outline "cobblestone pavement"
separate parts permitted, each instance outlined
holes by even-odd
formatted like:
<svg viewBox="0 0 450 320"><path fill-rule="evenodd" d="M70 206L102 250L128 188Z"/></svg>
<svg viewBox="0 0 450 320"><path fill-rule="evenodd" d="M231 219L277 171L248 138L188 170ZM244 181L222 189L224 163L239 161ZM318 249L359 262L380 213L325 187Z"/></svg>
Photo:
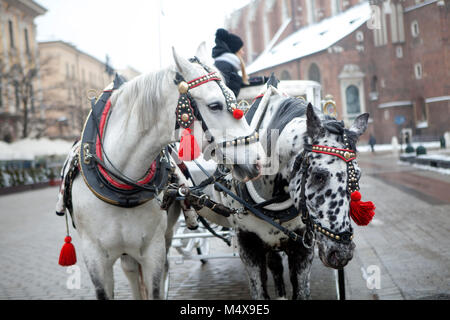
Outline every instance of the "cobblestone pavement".
<svg viewBox="0 0 450 320"><path fill-rule="evenodd" d="M354 258L345 269L347 294L347 299L450 299L450 218L447 214L450 210L450 177L398 164L396 159L388 154L363 154L359 161L364 173L361 182L363 201L371 200L377 205L376 216L368 227L356 227L355 238L356 248ZM67 282L75 270L61 267L56 263L65 233L65 220L53 213L58 188L53 187L44 189L25 192L0 197L0 299L95 299L94 291L79 251L78 265L81 278L80 289L67 289ZM196 260L186 260L181 264L176 257L171 262L169 299L250 299L244 268L240 260L235 258L209 260L205 265ZM335 272L323 266L316 255L312 271L311 290L313 299L336 299ZM120 299L131 299L127 281L118 262L115 266L115 298ZM226 246L220 239L210 239L212 254L236 252L236 248ZM380 282L373 282L377 287L368 290L367 277L372 280L379 270ZM76 232L72 232L73 242L77 246L78 238ZM269 276L269 289L273 290L272 281ZM177 256L175 250L171 248L171 256ZM288 282L287 267L284 274Z"/></svg>

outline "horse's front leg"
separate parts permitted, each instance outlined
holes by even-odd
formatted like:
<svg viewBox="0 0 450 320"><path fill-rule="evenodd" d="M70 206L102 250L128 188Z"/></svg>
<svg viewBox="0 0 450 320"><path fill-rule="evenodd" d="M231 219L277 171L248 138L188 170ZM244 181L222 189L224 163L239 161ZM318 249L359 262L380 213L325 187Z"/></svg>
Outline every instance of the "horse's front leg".
<svg viewBox="0 0 450 320"><path fill-rule="evenodd" d="M153 235L152 239L142 256L138 260L140 264L143 282L145 286L147 299L161 299L165 297L161 296L163 287L161 287L164 281L165 271L169 268L166 264L166 250L164 234L161 231L161 233Z"/></svg>
<svg viewBox="0 0 450 320"><path fill-rule="evenodd" d="M104 300L114 299L114 292L113 265L116 259L115 257L111 257L98 241L94 242L89 239L82 239L82 245L83 257L90 276L91 280L94 285L97 299Z"/></svg>
<svg viewBox="0 0 450 320"><path fill-rule="evenodd" d="M129 282L132 292L133 299L138 300L144 299L143 298L141 290L139 264L134 258L124 253L121 257L121 266Z"/></svg>
<svg viewBox="0 0 450 320"><path fill-rule="evenodd" d="M283 266L282 259L281 255L277 252L273 251L269 251L267 259L268 261L268 267L271 272L273 276L275 287L275 289L279 299L285 299L286 297L286 291L283 276Z"/></svg>
<svg viewBox="0 0 450 320"><path fill-rule="evenodd" d="M310 279L311 267L314 256L314 246L311 248L307 248L291 240L290 240L288 244L286 252L288 256L288 260L290 273L290 279L292 284L293 290L292 300L305 300L310 299ZM295 232L299 232L298 230Z"/></svg>
<svg viewBox="0 0 450 320"><path fill-rule="evenodd" d="M266 261L267 248L259 237L255 234L251 232L239 230L237 234L237 237L239 245L240 258L244 264L248 277L250 287L250 291L252 299L257 300L270 299L267 290L267 265Z"/></svg>

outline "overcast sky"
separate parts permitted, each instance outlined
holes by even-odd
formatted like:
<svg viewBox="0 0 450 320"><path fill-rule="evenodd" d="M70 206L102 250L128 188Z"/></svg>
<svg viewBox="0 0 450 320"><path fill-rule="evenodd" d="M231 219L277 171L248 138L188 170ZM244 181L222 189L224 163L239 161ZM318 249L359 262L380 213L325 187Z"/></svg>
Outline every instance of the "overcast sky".
<svg viewBox="0 0 450 320"><path fill-rule="evenodd" d="M214 44L214 35L217 28L223 27L226 16L234 10L247 4L250 0L116 0L34 0L49 10L45 15L37 17L35 21L38 33L37 37L38 41L61 40L72 43L79 49L94 56L103 61L107 53L114 68L121 69L128 65L144 73L160 69L159 43L161 43L161 63L163 67L172 64L171 45L180 53L187 58L194 55L197 47L202 41L206 41L209 53ZM160 30L161 41L158 36Z"/></svg>

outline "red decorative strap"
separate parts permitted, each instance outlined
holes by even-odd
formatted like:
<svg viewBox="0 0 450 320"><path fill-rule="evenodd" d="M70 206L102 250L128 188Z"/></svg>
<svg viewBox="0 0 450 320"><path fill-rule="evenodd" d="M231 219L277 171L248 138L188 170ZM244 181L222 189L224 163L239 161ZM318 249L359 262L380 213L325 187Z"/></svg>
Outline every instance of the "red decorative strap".
<svg viewBox="0 0 450 320"><path fill-rule="evenodd" d="M194 88L210 81L219 81L221 80L219 76L218 76L216 72L211 72L206 75L196 78L188 82L189 88L190 89Z"/></svg>
<svg viewBox="0 0 450 320"><path fill-rule="evenodd" d="M347 162L351 161L355 159L356 159L356 154L353 150L347 149L342 149L331 147L319 145L314 145L313 144L312 149L313 152L327 154L336 156Z"/></svg>
<svg viewBox="0 0 450 320"><path fill-rule="evenodd" d="M99 129L101 137L97 136L96 147L96 153L99 158L103 161L101 146L101 139L103 139L103 135L107 118L111 107L111 102L109 99L106 104L100 120L100 125ZM100 165L97 166L99 170L106 180L116 187L120 189L129 190L133 190L135 187L119 182L109 175L107 171ZM137 183L141 185L145 185L145 184L149 183L155 174L156 170L156 160L152 162L152 163L148 172L145 177L138 181Z"/></svg>

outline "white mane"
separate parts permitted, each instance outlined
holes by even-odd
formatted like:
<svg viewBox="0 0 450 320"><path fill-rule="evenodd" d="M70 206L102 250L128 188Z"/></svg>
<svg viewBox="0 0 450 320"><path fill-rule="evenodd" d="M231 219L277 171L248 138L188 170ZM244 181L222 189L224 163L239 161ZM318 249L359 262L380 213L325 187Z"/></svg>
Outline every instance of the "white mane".
<svg viewBox="0 0 450 320"><path fill-rule="evenodd" d="M138 121L138 131L142 132L148 130L151 123L151 118L155 116L156 109L163 99L163 97L167 94L170 84L174 77L174 71L169 68L159 71L139 76L125 83L116 91L112 94L111 99L112 108L121 110L121 112L127 112L128 114L125 123L125 128L128 124L128 122L131 117L137 117Z"/></svg>

